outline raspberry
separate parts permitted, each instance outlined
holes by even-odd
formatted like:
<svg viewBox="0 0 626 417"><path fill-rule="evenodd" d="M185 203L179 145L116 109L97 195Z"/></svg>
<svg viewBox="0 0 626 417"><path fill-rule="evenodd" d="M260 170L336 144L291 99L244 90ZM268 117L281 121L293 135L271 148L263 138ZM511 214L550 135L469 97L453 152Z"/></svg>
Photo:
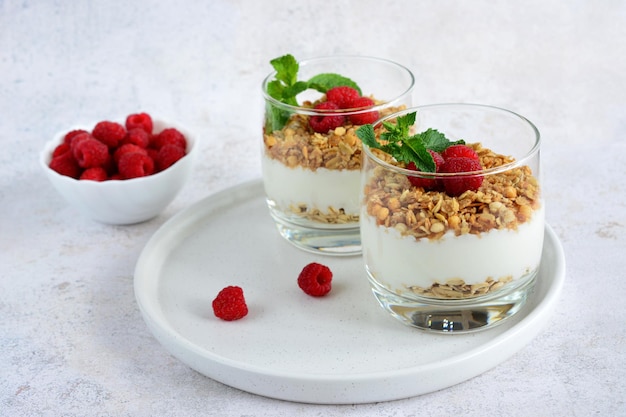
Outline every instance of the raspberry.
<svg viewBox="0 0 626 417"><path fill-rule="evenodd" d="M418 187L424 188L424 190L433 190L438 188L438 183L437 179L433 178L425 178L410 176L408 176L408 180L413 186ZM441 166L444 162L444 160L440 154L431 150L427 150L432 156L436 166L436 172L439 172ZM414 162L410 162L406 168L410 170L418 171L416 166Z"/></svg>
<svg viewBox="0 0 626 417"><path fill-rule="evenodd" d="M88 168L102 166L105 164L109 156L107 146L96 139L88 138L79 142L74 149L73 155L81 168Z"/></svg>
<svg viewBox="0 0 626 417"><path fill-rule="evenodd" d="M88 132L84 131L78 133L71 138L70 143L70 148L75 158L76 146L82 141L86 139L96 139Z"/></svg>
<svg viewBox="0 0 626 417"><path fill-rule="evenodd" d="M183 134L175 128L168 128L153 137L150 145L155 148L158 149L167 144L177 145L186 150L187 143L185 138Z"/></svg>
<svg viewBox="0 0 626 417"><path fill-rule="evenodd" d="M350 115L349 118L350 122L355 125L362 125L366 124L373 123L380 117L378 111L371 111L373 112L368 112ZM374 101L367 97L359 97L351 103L350 107L355 109L364 108L369 108L374 106Z"/></svg>
<svg viewBox="0 0 626 417"><path fill-rule="evenodd" d="M52 159L49 165L50 168L60 174L74 178L78 178L81 170L71 152L66 152L62 154L53 158Z"/></svg>
<svg viewBox="0 0 626 417"><path fill-rule="evenodd" d="M141 147L134 144L128 143L121 146L114 151L113 155L113 159L115 164L119 164L119 161L122 155L126 153L133 152L141 153L147 155L148 155L148 151L144 148Z"/></svg>
<svg viewBox="0 0 626 417"><path fill-rule="evenodd" d="M153 128L153 123L152 119L150 115L146 113L139 113L135 114L132 114L126 117L125 125L126 129L130 131L135 128L139 128L143 130L148 134L152 134Z"/></svg>
<svg viewBox="0 0 626 417"><path fill-rule="evenodd" d="M71 148L69 144L64 142L60 144L54 149L52 154L52 158L59 156L67 152L71 152Z"/></svg>
<svg viewBox="0 0 626 417"><path fill-rule="evenodd" d="M133 144L143 148L147 148L150 142L150 136L144 129L140 128L132 128L127 131L126 136L120 141L119 146L126 144Z"/></svg>
<svg viewBox="0 0 626 417"><path fill-rule="evenodd" d="M335 103L341 109L345 109L353 107L351 104L354 100L358 99L360 96L359 92L353 88L346 86L340 86L329 89L326 93L326 97L327 101Z"/></svg>
<svg viewBox="0 0 626 417"><path fill-rule="evenodd" d="M156 160L158 157L158 150L153 148L147 148L146 150L149 157L156 161Z"/></svg>
<svg viewBox="0 0 626 417"><path fill-rule="evenodd" d="M309 126L317 133L326 133L330 130L333 130L338 127L343 125L345 121L345 117L343 115L335 114L330 114L326 116L320 115L309 116ZM339 108L337 104L333 102L327 101L318 104L313 108L317 110L338 110Z"/></svg>
<svg viewBox="0 0 626 417"><path fill-rule="evenodd" d="M105 120L97 123L91 132L83 129L74 129L64 134L62 143L56 146L51 153L50 168L59 173L73 178L99 181L110 180L121 180L151 175L156 172L158 157L160 170L166 169L186 154L187 140L181 132L174 128L166 129L158 135L152 135L153 121L150 115L146 113L129 114L123 124ZM168 147L159 158L159 148ZM181 148L170 149L174 145ZM134 156L124 156L132 153Z"/></svg>
<svg viewBox="0 0 626 417"><path fill-rule="evenodd" d="M90 133L85 130L81 129L76 129L69 132L64 136L64 140L63 142L68 144L71 145L73 138L82 133Z"/></svg>
<svg viewBox="0 0 626 417"><path fill-rule="evenodd" d="M175 145L168 145L161 147L155 160L158 172L166 169L172 165L180 159L185 156L185 149Z"/></svg>
<svg viewBox="0 0 626 417"><path fill-rule="evenodd" d="M126 179L148 176L154 173L154 160L145 154L137 152L128 152L121 156L118 163L118 170L122 177Z"/></svg>
<svg viewBox="0 0 626 417"><path fill-rule="evenodd" d="M248 312L248 308L246 304L242 288L237 286L228 286L221 290L213 301L212 306L215 316L223 320L232 321L240 319L246 316Z"/></svg>
<svg viewBox="0 0 626 417"><path fill-rule="evenodd" d="M443 151L441 154L444 160L453 157L465 157L477 160L479 160L477 153L471 148L465 145L452 145Z"/></svg>
<svg viewBox="0 0 626 417"><path fill-rule="evenodd" d="M298 285L306 294L317 297L324 296L331 290L332 272L327 266L314 262L305 266L298 277Z"/></svg>
<svg viewBox="0 0 626 417"><path fill-rule="evenodd" d="M107 172L107 176L110 176L117 172L117 163L113 160L113 156L109 153L105 162L102 166L103 169Z"/></svg>
<svg viewBox="0 0 626 417"><path fill-rule="evenodd" d="M92 135L98 140L105 144L108 148L113 148L117 147L119 142L126 136L126 130L124 126L119 123L108 121L102 121L97 123L92 131Z"/></svg>
<svg viewBox="0 0 626 417"><path fill-rule="evenodd" d="M444 163L444 159L441 154L431 150L428 150L428 151L431 155L436 165L436 170L438 171L443 163Z"/></svg>
<svg viewBox="0 0 626 417"><path fill-rule="evenodd" d="M462 175L443 179L442 180L443 185L447 194L451 196L457 196L468 190L477 190L481 185L483 181L483 177L479 175ZM474 159L466 157L449 157L442 165L439 172L452 173L457 173L477 171L483 170L482 169L481 163Z"/></svg>
<svg viewBox="0 0 626 417"><path fill-rule="evenodd" d="M81 180L104 181L106 180L108 176L106 170L102 167L93 167L87 169L83 171L79 178Z"/></svg>

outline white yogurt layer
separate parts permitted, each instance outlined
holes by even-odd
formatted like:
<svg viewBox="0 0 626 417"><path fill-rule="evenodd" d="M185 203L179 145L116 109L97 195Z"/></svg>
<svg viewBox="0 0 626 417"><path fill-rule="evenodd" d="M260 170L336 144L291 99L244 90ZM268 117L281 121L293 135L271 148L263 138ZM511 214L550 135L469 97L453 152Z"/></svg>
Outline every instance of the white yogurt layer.
<svg viewBox="0 0 626 417"><path fill-rule="evenodd" d="M461 278L468 284L475 284L483 282L490 277L495 280L506 277L511 277L515 280L527 274L538 266L541 258L544 232L544 213L542 209L535 212L531 220L518 226L517 230L494 230L478 235L471 234L456 236L451 230L438 240L421 239L417 240L412 236L403 236L396 229L377 226L374 218L362 212L360 224L363 254L367 267L378 282L392 291L406 291L406 286L417 286L428 289L435 281L442 284L451 279Z"/></svg>
<svg viewBox="0 0 626 417"><path fill-rule="evenodd" d="M306 205L310 210L315 208L327 213L330 206L336 209L343 208L346 214L359 215L359 198L360 170L330 170L326 168L319 168L314 171L300 167L290 168L275 160L263 155L262 162L264 184L267 197L274 201L281 209L285 210L292 206Z"/></svg>

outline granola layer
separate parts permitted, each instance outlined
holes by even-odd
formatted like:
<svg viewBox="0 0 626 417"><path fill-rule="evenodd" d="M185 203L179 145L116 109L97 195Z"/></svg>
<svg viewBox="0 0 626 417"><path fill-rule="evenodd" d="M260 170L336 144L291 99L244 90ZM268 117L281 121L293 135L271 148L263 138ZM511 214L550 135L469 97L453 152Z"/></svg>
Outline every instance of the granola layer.
<svg viewBox="0 0 626 417"><path fill-rule="evenodd" d="M480 188L475 191L468 190L456 198L439 191L426 191L419 187L412 187L405 175L394 172L381 166L377 166L365 187L366 210L369 215L375 218L379 226L394 228L404 235L413 236L417 239L438 239L451 230L458 236L465 234L480 234L495 229L517 229L518 225L530 220L534 212L541 207L539 182L528 166L515 167L499 173L486 175ZM486 170L514 162L514 158L498 154L478 143L468 145L478 153L482 165ZM386 154L378 153L384 159Z"/></svg>

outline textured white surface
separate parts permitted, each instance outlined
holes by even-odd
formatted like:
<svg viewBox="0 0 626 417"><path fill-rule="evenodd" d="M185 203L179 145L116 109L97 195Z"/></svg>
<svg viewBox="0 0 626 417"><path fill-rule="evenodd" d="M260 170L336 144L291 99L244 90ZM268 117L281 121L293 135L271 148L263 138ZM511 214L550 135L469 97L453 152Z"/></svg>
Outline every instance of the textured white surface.
<svg viewBox="0 0 626 417"><path fill-rule="evenodd" d="M216 1L179 5L167 1L45 2L6 0L0 2L0 174L0 414L4 416L150 416L230 415L235 416L341 416L626 415L625 307L626 185L626 3L619 1L429 1ZM416 73L415 104L458 101L486 103L510 109L530 118L542 133L546 219L563 242L567 261L567 278L562 298L546 330L507 362L473 379L442 391L401 401L353 406L315 406L277 401L244 393L199 375L168 354L148 332L133 297L132 274L139 253L153 232L175 213L212 192L260 176L261 79L270 71L268 60L287 52L303 58L339 53L373 55L401 62ZM198 164L188 185L162 215L136 226L106 226L87 220L66 205L38 168L37 153L56 131L81 121L112 117L142 109L188 126L203 140Z"/></svg>

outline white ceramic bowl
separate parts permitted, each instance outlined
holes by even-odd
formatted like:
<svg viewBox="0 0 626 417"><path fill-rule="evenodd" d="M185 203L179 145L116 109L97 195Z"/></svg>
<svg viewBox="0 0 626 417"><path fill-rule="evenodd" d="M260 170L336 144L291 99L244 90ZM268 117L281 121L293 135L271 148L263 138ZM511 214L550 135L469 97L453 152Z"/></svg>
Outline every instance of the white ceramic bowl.
<svg viewBox="0 0 626 417"><path fill-rule="evenodd" d="M139 223L155 217L169 205L180 191L190 176L198 146L196 138L186 129L180 125L153 118L154 132L158 132L168 127L173 127L179 130L187 139L187 154L167 169L149 176L123 180L108 180L100 182L85 180L79 180L59 174L49 167L53 151L63 140L65 134L74 129L84 129L90 131L96 123L90 125L73 127L55 135L51 141L47 142L40 154L40 165L53 185L69 204L88 217L101 223L121 225Z"/></svg>

